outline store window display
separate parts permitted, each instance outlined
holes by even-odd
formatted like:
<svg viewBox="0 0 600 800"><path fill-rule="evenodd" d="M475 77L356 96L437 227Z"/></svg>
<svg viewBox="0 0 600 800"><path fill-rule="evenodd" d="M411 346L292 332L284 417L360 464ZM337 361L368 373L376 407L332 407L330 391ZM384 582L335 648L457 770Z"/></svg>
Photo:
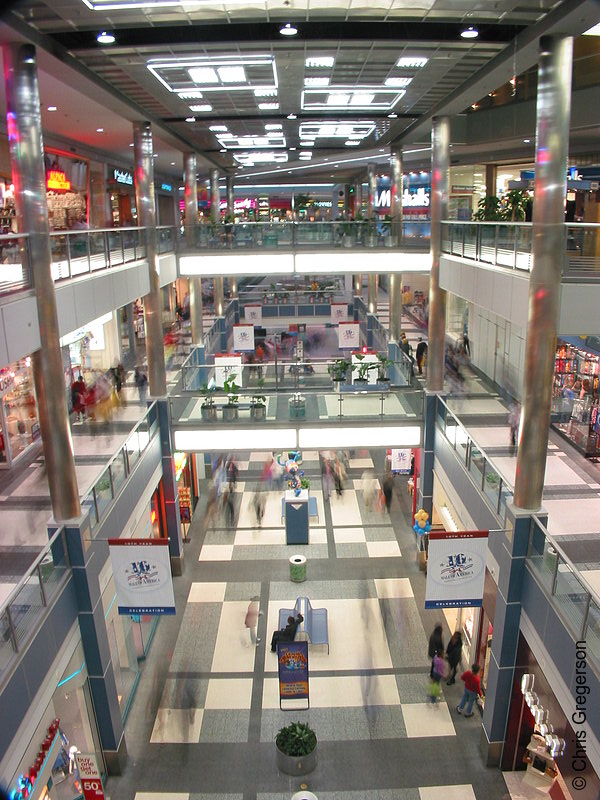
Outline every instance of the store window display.
<svg viewBox="0 0 600 800"><path fill-rule="evenodd" d="M30 357L0 370L0 466L9 467L35 443L40 440L40 434L34 385Z"/></svg>
<svg viewBox="0 0 600 800"><path fill-rule="evenodd" d="M593 336L576 340L580 345L568 340L559 340L556 354L553 393L553 427L572 443L585 457L598 457L600 452L599 375L600 351L592 347L589 341Z"/></svg>

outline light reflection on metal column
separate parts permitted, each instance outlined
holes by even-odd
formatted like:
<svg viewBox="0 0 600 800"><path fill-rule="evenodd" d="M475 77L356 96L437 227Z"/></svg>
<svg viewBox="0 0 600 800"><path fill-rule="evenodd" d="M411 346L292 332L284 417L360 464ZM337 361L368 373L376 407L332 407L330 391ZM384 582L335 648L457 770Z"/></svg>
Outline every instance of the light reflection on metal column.
<svg viewBox="0 0 600 800"><path fill-rule="evenodd" d="M362 274L355 274L353 277L353 294L356 296L362 297Z"/></svg>
<svg viewBox="0 0 600 800"><path fill-rule="evenodd" d="M233 219L235 211L234 196L234 177L230 174L226 179L226 188L227 210L227 214Z"/></svg>
<svg viewBox="0 0 600 800"><path fill-rule="evenodd" d="M367 299L368 313L377 314L378 296L378 275L374 273L369 273L368 278Z"/></svg>
<svg viewBox="0 0 600 800"><path fill-rule="evenodd" d="M202 280L198 277L189 278L190 319L192 343L201 346L204 344L203 330L203 313L202 290Z"/></svg>
<svg viewBox="0 0 600 800"><path fill-rule="evenodd" d="M219 173L217 169L210 169L210 207L211 221L215 224L219 224L220 220L220 202L219 179Z"/></svg>
<svg viewBox="0 0 600 800"><path fill-rule="evenodd" d="M393 273L389 275L389 324L390 340L398 343L401 341L402 321L402 275L399 273Z"/></svg>
<svg viewBox="0 0 600 800"><path fill-rule="evenodd" d="M428 356L428 379L427 388L431 391L443 391L445 343L445 316L446 294L439 284L439 272L441 245L441 223L447 216L449 168L450 121L448 117L440 117L433 120L432 133L432 175L431 198L431 250L432 262L430 278L429 303Z"/></svg>
<svg viewBox="0 0 600 800"><path fill-rule="evenodd" d="M367 210L367 218L370 219L375 217L376 213L375 203L376 191L376 165L372 163L368 163L368 187Z"/></svg>
<svg viewBox="0 0 600 800"><path fill-rule="evenodd" d="M515 507L538 510L542 501L551 406L559 302L561 267L564 256L564 205L569 135L573 41L571 37L548 36L540 38L537 99L535 186L535 200L533 208L533 264L530 277L528 322L526 341L523 400L514 497Z"/></svg>
<svg viewBox="0 0 600 800"><path fill-rule="evenodd" d="M394 245L400 245L402 237L402 208L403 186L402 155L402 150L399 148L393 148L391 152L390 162L391 172L391 206L390 210L391 220L391 234Z"/></svg>
<svg viewBox="0 0 600 800"><path fill-rule="evenodd" d="M354 217L355 219L362 215L362 180L357 180L354 186Z"/></svg>
<svg viewBox="0 0 600 800"><path fill-rule="evenodd" d="M229 280L230 294L230 298L238 298L238 277L230 277Z"/></svg>
<svg viewBox="0 0 600 800"><path fill-rule="evenodd" d="M224 316L224 284L223 277L214 276L214 312L215 316L220 317Z"/></svg>
<svg viewBox="0 0 600 800"><path fill-rule="evenodd" d="M32 356L32 361L41 435L54 518L58 522L79 517L80 505L65 389L54 284L51 273L51 256L45 182L40 104L35 48L31 45L7 44L3 46L8 132L18 229L29 234L32 280L37 306L40 335L40 348Z"/></svg>
<svg viewBox="0 0 600 800"><path fill-rule="evenodd" d="M196 153L186 152L184 156L185 198L185 214L186 238L188 245L192 245L196 240L196 235L199 227L198 222L197 166ZM192 343L200 346L204 344L203 333L203 318L202 285L201 278L191 277L188 282L190 306L190 320Z"/></svg>
<svg viewBox="0 0 600 800"><path fill-rule="evenodd" d="M144 313L146 337L145 341L148 364L148 373L150 394L154 397L165 396L167 392L162 323L162 299L160 287L158 256L156 244L156 221L154 183L153 142L150 122L133 122L135 177L135 187L138 224L144 228L144 232L149 276L149 292L144 298Z"/></svg>

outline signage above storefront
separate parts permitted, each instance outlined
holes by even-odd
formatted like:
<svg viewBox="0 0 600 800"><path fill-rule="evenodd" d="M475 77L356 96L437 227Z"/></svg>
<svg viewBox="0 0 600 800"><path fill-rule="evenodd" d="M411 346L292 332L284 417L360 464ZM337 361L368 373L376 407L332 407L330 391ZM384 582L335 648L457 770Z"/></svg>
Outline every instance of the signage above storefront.
<svg viewBox="0 0 600 800"><path fill-rule="evenodd" d="M168 192L172 192L172 185L167 183L162 183L161 186L161 190Z"/></svg>
<svg viewBox="0 0 600 800"><path fill-rule="evenodd" d="M413 191L405 189L402 196L402 204L403 208L412 207L428 208L430 204L430 193L429 188L420 187ZM391 188L380 188L375 195L375 208L388 209L391 207Z"/></svg>
<svg viewBox="0 0 600 800"><path fill-rule="evenodd" d="M71 183L67 178L65 172L58 170L48 170L46 177L46 183L47 189L55 191L69 191L71 188Z"/></svg>
<svg viewBox="0 0 600 800"><path fill-rule="evenodd" d="M133 185L133 174L126 170L115 168L113 170L113 178L115 182L120 184L127 185Z"/></svg>

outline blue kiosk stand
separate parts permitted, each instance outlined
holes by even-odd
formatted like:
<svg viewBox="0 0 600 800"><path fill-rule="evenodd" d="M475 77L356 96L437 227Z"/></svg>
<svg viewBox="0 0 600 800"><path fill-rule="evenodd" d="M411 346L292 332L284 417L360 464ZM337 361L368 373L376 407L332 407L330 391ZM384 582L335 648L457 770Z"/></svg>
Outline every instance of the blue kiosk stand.
<svg viewBox="0 0 600 800"><path fill-rule="evenodd" d="M293 490L286 490L283 503L284 505L284 513L286 537L286 544L308 544L309 540L309 494L308 489L303 489L297 497Z"/></svg>

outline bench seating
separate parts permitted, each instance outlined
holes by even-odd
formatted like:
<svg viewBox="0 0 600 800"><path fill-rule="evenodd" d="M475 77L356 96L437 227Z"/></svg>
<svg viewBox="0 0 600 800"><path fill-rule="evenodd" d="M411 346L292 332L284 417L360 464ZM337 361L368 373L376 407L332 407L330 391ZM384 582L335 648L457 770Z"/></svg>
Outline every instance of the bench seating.
<svg viewBox="0 0 600 800"><path fill-rule="evenodd" d="M300 641L306 636L310 644L326 644L328 653L329 653L328 624L327 608L313 608L308 597L298 597L293 609L288 609L284 608L279 610L279 629L285 628L289 616L296 617L298 613L302 614L304 621L298 626L295 639Z"/></svg>

